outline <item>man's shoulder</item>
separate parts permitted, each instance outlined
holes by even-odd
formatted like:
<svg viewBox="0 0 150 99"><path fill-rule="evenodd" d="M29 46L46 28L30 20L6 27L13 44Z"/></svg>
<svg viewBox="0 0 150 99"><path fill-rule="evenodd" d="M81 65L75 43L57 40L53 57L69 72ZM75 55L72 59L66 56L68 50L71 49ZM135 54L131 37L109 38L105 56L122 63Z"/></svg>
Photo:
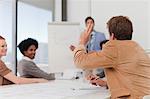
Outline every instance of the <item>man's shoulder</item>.
<svg viewBox="0 0 150 99"><path fill-rule="evenodd" d="M104 35L104 33L103 32L95 31L94 29L94 32L98 35Z"/></svg>
<svg viewBox="0 0 150 99"><path fill-rule="evenodd" d="M118 46L117 41L118 40L110 40L104 44L106 45L104 46L111 47L116 47L117 44Z"/></svg>
<svg viewBox="0 0 150 99"><path fill-rule="evenodd" d="M98 40L102 40L102 41L106 39L105 34L103 32L99 32L95 31L95 35L97 38L101 38Z"/></svg>
<svg viewBox="0 0 150 99"><path fill-rule="evenodd" d="M96 33L105 34L103 32L95 30L92 31Z"/></svg>
<svg viewBox="0 0 150 99"><path fill-rule="evenodd" d="M120 46L129 45L132 46L130 45L135 46L139 46L138 43L134 42L136 41L128 40L109 40L109 41L105 43L105 45L112 46Z"/></svg>

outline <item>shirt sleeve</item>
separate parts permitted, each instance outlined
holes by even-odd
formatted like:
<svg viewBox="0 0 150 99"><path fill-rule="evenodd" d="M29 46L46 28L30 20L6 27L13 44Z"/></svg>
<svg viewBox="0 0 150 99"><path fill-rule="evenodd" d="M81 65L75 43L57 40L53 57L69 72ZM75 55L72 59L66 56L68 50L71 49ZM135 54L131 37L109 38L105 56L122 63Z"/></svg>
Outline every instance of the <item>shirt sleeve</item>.
<svg viewBox="0 0 150 99"><path fill-rule="evenodd" d="M5 75L11 72L11 70L7 68L5 64L3 64L5 63L0 60L0 75L4 77Z"/></svg>
<svg viewBox="0 0 150 99"><path fill-rule="evenodd" d="M75 63L77 67L84 69L91 69L99 67L107 68L111 68L115 66L117 61L117 53L115 45L110 43L107 43L104 47L102 51L95 52L89 53L87 53L84 46L83 45L79 45L79 47L77 47L74 51L74 63Z"/></svg>
<svg viewBox="0 0 150 99"><path fill-rule="evenodd" d="M55 78L55 77L54 73L47 73L42 70L37 66L35 65L37 64L32 64L29 66L23 66L25 67L23 71L27 73L26 74L30 75L34 77L43 78L49 80L54 80Z"/></svg>

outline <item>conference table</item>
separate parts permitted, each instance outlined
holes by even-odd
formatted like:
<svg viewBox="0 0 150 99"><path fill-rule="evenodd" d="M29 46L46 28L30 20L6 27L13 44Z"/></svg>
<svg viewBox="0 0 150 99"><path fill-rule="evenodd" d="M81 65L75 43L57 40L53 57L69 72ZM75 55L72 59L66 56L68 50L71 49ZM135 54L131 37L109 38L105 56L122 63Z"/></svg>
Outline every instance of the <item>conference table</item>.
<svg viewBox="0 0 150 99"><path fill-rule="evenodd" d="M32 84L14 85L16 84L12 85L0 86L0 99L109 99L109 90L104 87L96 86L92 85L89 83L85 82L81 80L53 80L55 81L50 81L46 83L36 83Z"/></svg>

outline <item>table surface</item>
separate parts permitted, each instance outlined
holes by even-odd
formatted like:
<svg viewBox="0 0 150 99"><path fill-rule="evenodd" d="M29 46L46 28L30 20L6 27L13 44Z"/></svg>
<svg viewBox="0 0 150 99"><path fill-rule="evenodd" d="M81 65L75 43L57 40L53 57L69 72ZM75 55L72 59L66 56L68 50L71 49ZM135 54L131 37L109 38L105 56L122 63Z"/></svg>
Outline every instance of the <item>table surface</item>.
<svg viewBox="0 0 150 99"><path fill-rule="evenodd" d="M109 91L104 87L94 86L88 83L82 82L84 81L74 80L54 80L56 81L51 81L47 83L38 83L32 84L14 85L0 86L0 99L51 99L86 99L107 99L109 96Z"/></svg>

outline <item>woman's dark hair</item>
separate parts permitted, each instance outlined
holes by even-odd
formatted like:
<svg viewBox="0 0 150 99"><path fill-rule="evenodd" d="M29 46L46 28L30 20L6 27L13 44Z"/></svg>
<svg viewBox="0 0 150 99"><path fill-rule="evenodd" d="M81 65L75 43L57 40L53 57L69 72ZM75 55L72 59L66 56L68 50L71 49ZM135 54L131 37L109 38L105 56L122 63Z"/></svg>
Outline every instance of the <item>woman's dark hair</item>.
<svg viewBox="0 0 150 99"><path fill-rule="evenodd" d="M100 42L100 46L102 50L103 43L104 44L110 40L102 40L104 41Z"/></svg>
<svg viewBox="0 0 150 99"><path fill-rule="evenodd" d="M28 49L31 45L35 45L36 49L38 48L38 43L35 39L29 38L27 39L26 39L21 42L20 43L18 46L19 49L22 54L24 55L24 51L27 51Z"/></svg>
<svg viewBox="0 0 150 99"><path fill-rule="evenodd" d="M116 17L112 17L107 23L108 29L111 36L113 32L115 38L118 40L131 40L132 38L132 34L133 30L132 23L127 17L123 16L114 16Z"/></svg>

